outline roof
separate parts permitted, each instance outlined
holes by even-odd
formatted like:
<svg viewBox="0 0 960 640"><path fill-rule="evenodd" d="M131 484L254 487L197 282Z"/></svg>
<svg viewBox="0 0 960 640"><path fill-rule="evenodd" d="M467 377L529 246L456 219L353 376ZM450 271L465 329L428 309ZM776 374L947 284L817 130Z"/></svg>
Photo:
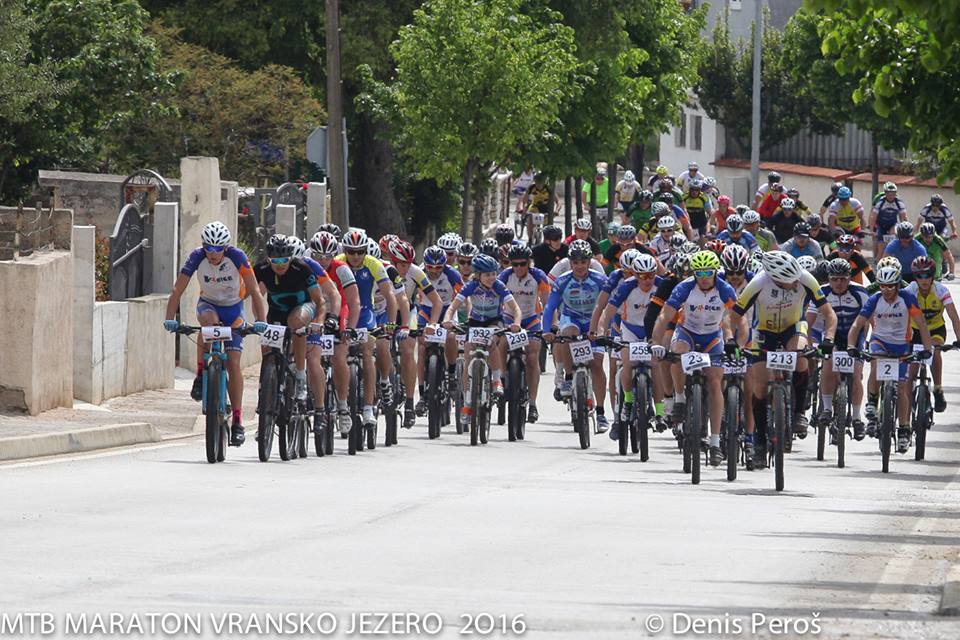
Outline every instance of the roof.
<svg viewBox="0 0 960 640"><path fill-rule="evenodd" d="M776 162L760 162L759 167L762 172L774 171L791 174L826 178L836 182L851 178L852 172L843 169ZM720 159L714 162L714 166L747 169L751 169L749 160L733 159Z"/></svg>

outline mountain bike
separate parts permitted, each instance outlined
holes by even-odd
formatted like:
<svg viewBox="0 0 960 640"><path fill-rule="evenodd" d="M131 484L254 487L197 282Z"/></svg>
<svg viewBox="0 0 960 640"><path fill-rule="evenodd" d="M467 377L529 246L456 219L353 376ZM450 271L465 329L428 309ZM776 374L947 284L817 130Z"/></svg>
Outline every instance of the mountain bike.
<svg viewBox="0 0 960 640"><path fill-rule="evenodd" d="M685 374L686 417L681 427L681 444L683 471L691 474L691 484L699 484L701 472L701 459L707 451L704 445L708 432L708 411L707 382L704 370L712 366L711 356L706 353L692 351L681 354L668 353L664 356L666 361L679 362Z"/></svg>
<svg viewBox="0 0 960 640"><path fill-rule="evenodd" d="M721 428L721 450L726 454L727 480L732 482L736 480L739 466L741 462L747 466L749 471L752 467L752 460L747 460L742 447L745 426L744 383L747 370L746 358L739 356L724 355L724 410Z"/></svg>
<svg viewBox="0 0 960 640"><path fill-rule="evenodd" d="M571 415L574 430L578 433L581 450L590 448L591 432L598 435L595 413L595 399L593 393L591 368L594 360L593 345L588 337L582 335L570 336L558 335L553 340L554 344L568 343L572 365L572 391L570 397L566 399ZM613 343L607 338L599 338L595 341L598 347L606 347Z"/></svg>
<svg viewBox="0 0 960 640"><path fill-rule="evenodd" d="M472 348L467 366L467 390L464 406L470 416L470 445L474 446L488 442L493 401L492 392L491 370L488 362L491 344L497 335L502 335L506 330L493 327L471 327L460 325L451 330L467 336L466 341L471 344Z"/></svg>
<svg viewBox="0 0 960 640"><path fill-rule="evenodd" d="M507 407L507 428L509 441L523 440L525 436L525 428L529 398L526 376L526 350L531 338L539 338L543 332L522 330L516 333L507 332L503 334L505 338L507 348L505 396Z"/></svg>
<svg viewBox="0 0 960 640"><path fill-rule="evenodd" d="M445 346L448 333L443 327L434 326L434 332L430 335L419 329L410 331L411 338L424 336L425 378L424 394L427 400L428 438L433 439L440 437L442 426L449 422L449 398L445 362Z"/></svg>
<svg viewBox="0 0 960 640"><path fill-rule="evenodd" d="M292 335L305 336L313 330L322 330L322 325L317 324L291 331L288 327L281 325L269 325L261 338L261 343L268 350L262 355L258 407L259 422L257 438L259 459L266 463L271 457L275 426L278 433L278 449L281 460L286 461L298 458L302 450L305 455L306 433L312 413L309 386L307 390L307 401L296 398L297 372L292 360Z"/></svg>
<svg viewBox="0 0 960 640"><path fill-rule="evenodd" d="M924 459L925 453L926 432L934 425L934 414L930 387L928 381L928 367L932 365L932 357L927 360L917 360L917 368L911 398L911 422L914 433L915 443L915 460L920 461ZM957 348L952 345L934 345L934 349L944 352ZM922 345L914 345L914 352L922 350Z"/></svg>
<svg viewBox="0 0 960 640"><path fill-rule="evenodd" d="M831 419L827 421L818 420L817 429L817 460L821 461L825 459L826 437L828 430L831 435L833 442L837 448L837 468L845 468L845 446L847 438L852 436L852 403L853 377L855 370L855 359L843 351L838 351L832 353L833 372L837 377L837 384L834 390Z"/></svg>

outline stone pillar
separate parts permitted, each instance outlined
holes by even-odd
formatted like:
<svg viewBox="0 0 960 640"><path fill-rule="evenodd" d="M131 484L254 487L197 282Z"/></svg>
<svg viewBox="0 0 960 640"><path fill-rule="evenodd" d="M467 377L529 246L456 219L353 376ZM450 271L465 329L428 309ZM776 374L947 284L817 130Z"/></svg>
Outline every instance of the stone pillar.
<svg viewBox="0 0 960 640"><path fill-rule="evenodd" d="M222 199L220 204L221 218L227 225L230 230L234 245L238 237L238 183L234 181L221 181L221 193Z"/></svg>
<svg viewBox="0 0 960 640"><path fill-rule="evenodd" d="M152 282L150 293L170 293L176 277L179 263L178 247L179 233L179 204L175 202L157 202L154 206L154 230Z"/></svg>
<svg viewBox="0 0 960 640"><path fill-rule="evenodd" d="M296 205L290 205L278 204L276 207L276 222L275 233L292 236L296 236Z"/></svg>
<svg viewBox="0 0 960 640"><path fill-rule="evenodd" d="M74 336L73 381L75 398L88 403L99 404L102 400L102 382L100 375L102 370L99 366L95 366L93 332L95 295L96 226L74 226L72 239L74 308Z"/></svg>
<svg viewBox="0 0 960 640"><path fill-rule="evenodd" d="M314 182L309 183L307 194L307 225L306 236L308 241L317 231L319 226L326 223L327 219L326 200L327 202L327 186L325 181L320 183Z"/></svg>

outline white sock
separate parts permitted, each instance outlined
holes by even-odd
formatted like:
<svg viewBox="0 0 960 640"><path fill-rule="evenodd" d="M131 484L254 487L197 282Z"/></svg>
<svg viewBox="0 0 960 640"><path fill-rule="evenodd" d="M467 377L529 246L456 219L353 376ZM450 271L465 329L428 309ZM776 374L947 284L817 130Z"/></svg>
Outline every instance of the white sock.
<svg viewBox="0 0 960 640"><path fill-rule="evenodd" d="M710 437L709 443L711 447L719 447L720 443L720 434L711 434Z"/></svg>
<svg viewBox="0 0 960 640"><path fill-rule="evenodd" d="M501 370L492 370L492 378L495 384L498 382L502 382L501 377Z"/></svg>
<svg viewBox="0 0 960 640"><path fill-rule="evenodd" d="M675 395L675 402L680 403L684 403L685 405L685 394L681 392L677 392Z"/></svg>
<svg viewBox="0 0 960 640"><path fill-rule="evenodd" d="M832 403L833 395L821 394L822 402L822 407L832 410Z"/></svg>

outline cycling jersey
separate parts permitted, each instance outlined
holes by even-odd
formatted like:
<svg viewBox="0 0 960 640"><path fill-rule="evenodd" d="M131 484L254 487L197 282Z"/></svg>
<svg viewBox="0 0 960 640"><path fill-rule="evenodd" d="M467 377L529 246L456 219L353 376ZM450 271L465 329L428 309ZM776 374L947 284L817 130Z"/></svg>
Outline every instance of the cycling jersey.
<svg viewBox="0 0 960 640"><path fill-rule="evenodd" d="M263 261L254 267L254 273L258 282L263 283L267 291L268 312L268 320L275 323L286 324L287 317L293 309L310 301L310 290L318 287L318 279L307 265L299 260L291 260L287 271L282 275L277 274L271 267L269 261ZM324 274L321 281L328 277Z"/></svg>
<svg viewBox="0 0 960 640"><path fill-rule="evenodd" d="M837 326L835 340L839 348L844 348L849 331L870 295L865 288L855 283L850 283L846 291L842 294L836 294L829 285L825 285L820 288L820 292L835 312L837 317ZM825 325L825 318L819 313L811 329L821 334ZM817 307L811 302L807 311L813 313L817 312Z"/></svg>
<svg viewBox="0 0 960 640"><path fill-rule="evenodd" d="M743 316L752 307L756 307L757 328L762 331L779 334L789 330L803 320L808 300L811 300L814 307L818 308L826 304L826 300L821 293L819 284L814 276L805 270L801 275L797 286L792 290L781 288L772 280L767 272L760 273L750 282L740 295L735 306L735 311Z"/></svg>
<svg viewBox="0 0 960 640"><path fill-rule="evenodd" d="M536 210L537 212L545 214L549 213L551 200L551 196L549 188L545 185L540 186L533 184L526 190L528 207L529 210Z"/></svg>
<svg viewBox="0 0 960 640"><path fill-rule="evenodd" d="M608 304L620 309L620 316L625 323L642 328L649 304L654 292L653 287L644 292L639 285L640 281L635 277L622 280L608 300Z"/></svg>
<svg viewBox="0 0 960 640"><path fill-rule="evenodd" d="M646 231L649 224L653 217L652 207L648 205L646 209L642 209L637 206L630 212L631 225L637 229Z"/></svg>
<svg viewBox="0 0 960 640"><path fill-rule="evenodd" d="M619 259L623 252L629 249L634 249L638 251L655 257L656 255L654 251L646 246L641 244L634 244L634 246L627 248L619 244L611 246L603 255L603 260L604 270L609 273L619 266Z"/></svg>
<svg viewBox="0 0 960 640"><path fill-rule="evenodd" d="M851 267L851 276L856 280L861 273L866 275L870 282L876 281L876 275L863 256L860 252L855 250L848 256L847 261ZM838 251L835 250L826 257L826 261L830 261L836 258L841 257Z"/></svg>
<svg viewBox="0 0 960 640"><path fill-rule="evenodd" d="M901 214L906 211L905 204L898 197L891 201L886 199L886 197L881 197L874 207L874 212L876 216L876 225L875 229L880 236L890 233L891 229L901 218Z"/></svg>
<svg viewBox="0 0 960 640"><path fill-rule="evenodd" d="M694 278L690 277L680 283L673 291L665 304L681 312L681 318L676 324L695 334L708 335L719 331L725 310L733 307L736 297L734 290L730 285L717 277L714 287L706 291L701 290Z"/></svg>
<svg viewBox="0 0 960 640"><path fill-rule="evenodd" d="M345 254L339 254L336 259L349 265L353 272L359 292L361 308L372 312L374 308L374 288L382 282L389 280L385 267L381 261L369 255L365 255L360 267L354 268L347 262Z"/></svg>
<svg viewBox="0 0 960 640"><path fill-rule="evenodd" d="M502 305L515 299L500 280L495 280L491 288L484 287L476 278L467 283L456 296L455 300L460 300L463 305L468 299L471 303L469 315L470 320L489 321L498 319L503 316Z"/></svg>
<svg viewBox="0 0 960 640"><path fill-rule="evenodd" d="M940 205L937 209L928 204L921 211L920 215L924 222L934 223L937 233L943 234L946 228L947 221L953 218L952 213L946 205Z"/></svg>
<svg viewBox="0 0 960 640"><path fill-rule="evenodd" d="M572 271L563 274L556 279L544 310L544 321L546 325L552 323L554 313L559 309L562 315L579 323L589 323L598 298L607 280L606 276L601 272L590 270L582 280L575 277Z"/></svg>
<svg viewBox="0 0 960 640"><path fill-rule="evenodd" d="M570 271L570 259L565 257L556 264L550 271L548 275L552 280L556 280L561 275L569 271ZM595 259L591 259L590 264L590 270L602 273L605 271L603 265Z"/></svg>
<svg viewBox="0 0 960 640"><path fill-rule="evenodd" d="M779 245L773 233L768 229L760 227L756 232L752 232L759 248L764 251L775 250Z"/></svg>
<svg viewBox="0 0 960 640"><path fill-rule="evenodd" d="M903 276L907 279L912 276L912 263L915 258L922 256L927 256L926 248L917 240L911 239L909 244L903 246L900 240L897 239L890 242L886 247L884 251L884 257L891 256L896 258L900 263Z"/></svg>
<svg viewBox="0 0 960 640"><path fill-rule="evenodd" d="M402 277L403 288L405 293L411 304L415 303L418 291L425 296L429 294L435 288L433 283L428 277L423 268L412 263L408 269L406 275ZM448 270L453 272L458 280L462 283L462 279L457 271L447 264L442 273L449 277ZM441 293L441 298L445 300L445 304L449 304L452 299L452 295L446 300Z"/></svg>
<svg viewBox="0 0 960 640"><path fill-rule="evenodd" d="M676 184L682 191L687 191L688 189L687 185L694 180L704 181L707 178L698 170L691 175L689 170L683 172L677 177Z"/></svg>
<svg viewBox="0 0 960 640"><path fill-rule="evenodd" d="M616 191L618 195L618 200L625 208L633 202L639 192L640 186L636 180L629 182L622 180L616 185Z"/></svg>
<svg viewBox="0 0 960 640"><path fill-rule="evenodd" d="M673 253L673 249L670 240L661 235L658 235L650 241L649 246L657 258L662 262L669 258Z"/></svg>
<svg viewBox="0 0 960 640"><path fill-rule="evenodd" d="M435 278L430 278L428 274L422 281L417 277L413 278L414 285L412 289L414 294L418 288L421 292L422 298L421 307L430 308L426 297L434 290L439 294L444 309L450 304L463 286L463 280L459 273L449 265L445 265L443 270L439 272ZM410 285L411 275L409 271L406 278L408 295L410 295L411 289Z"/></svg>
<svg viewBox="0 0 960 640"><path fill-rule="evenodd" d="M394 319L387 318L386 314L387 310L387 300L378 287L374 289L374 312L377 317L377 323L382 325L393 321ZM384 265L387 275L387 279L392 283L395 297L405 293L404 282L396 268L391 264L385 262Z"/></svg>
<svg viewBox="0 0 960 640"><path fill-rule="evenodd" d="M746 230L742 231L738 237L734 238L728 229L719 233L717 238L729 244L738 244L749 251L753 251L758 245L756 239L753 234Z"/></svg>
<svg viewBox="0 0 960 640"><path fill-rule="evenodd" d="M193 250L179 272L189 278L196 273L200 289L200 299L216 306L230 306L241 302L246 294L243 282L243 276L254 273L249 261L243 251L235 247L227 247L220 263L215 266L208 261L203 247Z"/></svg>
<svg viewBox="0 0 960 640"><path fill-rule="evenodd" d="M934 277L938 280L942 277L943 257L944 252L949 249L943 237L938 234L935 234L932 241L928 244L924 243L921 235L917 234L915 237L925 249L930 258L936 266Z"/></svg>
<svg viewBox="0 0 960 640"><path fill-rule="evenodd" d="M909 342L912 334L911 319L923 315L917 300L914 294L905 290L899 290L893 303L884 301L882 291L872 295L863 306L860 316L872 321L872 339L893 345L904 345Z"/></svg>
<svg viewBox="0 0 960 640"><path fill-rule="evenodd" d="M803 222L803 218L799 214L795 212L788 214L780 208L773 216L768 223L779 244L785 243L793 237L794 226L798 223Z"/></svg>
<svg viewBox="0 0 960 640"><path fill-rule="evenodd" d="M592 255L601 255L599 244L594 238L588 236L585 240L590 244ZM564 243L568 245L577 239L575 234L573 234L564 239Z"/></svg>
<svg viewBox="0 0 960 640"><path fill-rule="evenodd" d="M699 196L694 196L687 194L682 201L690 218L690 223L693 228L703 231L707 224L707 211L710 206L708 196L701 192Z"/></svg>
<svg viewBox="0 0 960 640"><path fill-rule="evenodd" d="M794 238L780 245L779 249L797 258L804 256L809 256L814 258L818 261L823 260L823 252L818 242L809 238L805 246L800 247Z"/></svg>
<svg viewBox="0 0 960 640"><path fill-rule="evenodd" d="M767 192L763 197L756 210L760 214L762 219L766 220L771 218L780 206L780 202L786 197L782 192Z"/></svg>
<svg viewBox="0 0 960 640"><path fill-rule="evenodd" d="M567 256L569 250L569 246L563 242L555 252L545 241L533 247L533 262L534 266L548 273L562 260Z"/></svg>
<svg viewBox="0 0 960 640"><path fill-rule="evenodd" d="M842 229L849 232L855 232L860 230L861 226L860 217L863 212L863 207L860 201L854 197L844 201L837 199L828 207L828 217L835 217L836 225Z"/></svg>
<svg viewBox="0 0 960 640"><path fill-rule="evenodd" d="M541 310L540 295L549 293L551 289L550 280L543 271L534 267L528 268L528 273L522 279L517 275L513 267L502 271L498 278L513 295L520 309L522 319L526 319L539 314Z"/></svg>
<svg viewBox="0 0 960 640"><path fill-rule="evenodd" d="M339 312L341 329L346 327L346 321L349 314L349 309L344 291L348 286L356 286L356 282L351 269L346 264L334 259L329 262L326 272L328 276L335 285L341 296L341 304ZM328 311L332 311L329 298L327 298Z"/></svg>
<svg viewBox="0 0 960 640"><path fill-rule="evenodd" d="M606 207L608 203L608 180L605 176L601 184L597 185L595 180L585 181L583 185L582 191L586 196L586 202L589 203L591 190L595 187L595 207Z"/></svg>
<svg viewBox="0 0 960 640"><path fill-rule="evenodd" d="M946 307L953 305L952 297L947 287L939 282L934 282L926 295L921 293L917 282L912 282L905 290L915 296L926 321L928 329L932 331L945 326L944 312ZM918 326L915 319L912 323L912 328L917 330Z"/></svg>

